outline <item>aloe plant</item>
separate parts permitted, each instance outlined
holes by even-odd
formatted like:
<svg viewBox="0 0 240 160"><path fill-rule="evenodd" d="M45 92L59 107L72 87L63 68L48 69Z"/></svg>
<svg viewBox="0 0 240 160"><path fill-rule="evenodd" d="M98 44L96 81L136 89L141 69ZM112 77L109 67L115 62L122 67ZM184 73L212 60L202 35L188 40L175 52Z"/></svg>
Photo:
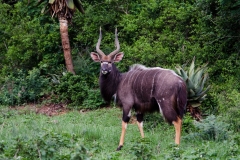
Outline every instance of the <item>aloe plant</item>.
<svg viewBox="0 0 240 160"><path fill-rule="evenodd" d="M181 67L180 66L176 67L177 72L184 80L186 82L188 94L188 98L187 111L189 111L192 116L196 119L201 119L201 115L199 107L204 100L206 99L207 93L211 87L208 85L205 89L205 86L206 82L209 77L208 73L207 72L207 63L202 66L195 69L195 57L194 57L190 66L188 69L189 70L185 70Z"/></svg>

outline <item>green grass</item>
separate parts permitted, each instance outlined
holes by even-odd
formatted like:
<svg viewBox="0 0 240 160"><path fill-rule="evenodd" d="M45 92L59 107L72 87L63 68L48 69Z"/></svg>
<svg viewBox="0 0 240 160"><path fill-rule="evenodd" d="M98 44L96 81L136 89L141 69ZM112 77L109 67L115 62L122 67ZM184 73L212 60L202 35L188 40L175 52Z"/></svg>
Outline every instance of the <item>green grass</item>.
<svg viewBox="0 0 240 160"><path fill-rule="evenodd" d="M238 137L234 133L232 138L220 142L195 138L187 138L189 134L184 132L180 147L174 146L174 128L163 122L161 115L153 114L154 121L147 122L145 128L145 139L141 138L136 124L129 124L127 130L124 146L120 152L115 151L118 145L121 131L121 110L118 108L107 108L81 113L77 111L72 111L58 116L50 117L44 115L36 114L30 111L21 111L11 110L7 108L2 108L0 115L0 159L87 159L117 159L121 160L132 159L238 159L239 149L240 145L235 141ZM155 121L161 122L154 126L150 124Z"/></svg>

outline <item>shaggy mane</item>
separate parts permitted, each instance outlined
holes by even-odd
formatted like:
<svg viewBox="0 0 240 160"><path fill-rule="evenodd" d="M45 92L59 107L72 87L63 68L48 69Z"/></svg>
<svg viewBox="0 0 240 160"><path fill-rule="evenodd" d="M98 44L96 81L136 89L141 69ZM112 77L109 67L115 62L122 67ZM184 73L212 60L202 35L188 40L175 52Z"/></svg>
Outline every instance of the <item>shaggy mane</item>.
<svg viewBox="0 0 240 160"><path fill-rule="evenodd" d="M137 70L142 71L142 70L146 70L149 69L145 66L140 64L134 64L131 66L130 67L129 71Z"/></svg>
<svg viewBox="0 0 240 160"><path fill-rule="evenodd" d="M173 74L179 77L180 77L180 76L176 74L173 70L169 69L165 69L160 67L147 67L143 65L139 64L132 64L134 65L130 66L129 71L135 71L136 70L141 71L145 70L158 69L162 70L169 71Z"/></svg>

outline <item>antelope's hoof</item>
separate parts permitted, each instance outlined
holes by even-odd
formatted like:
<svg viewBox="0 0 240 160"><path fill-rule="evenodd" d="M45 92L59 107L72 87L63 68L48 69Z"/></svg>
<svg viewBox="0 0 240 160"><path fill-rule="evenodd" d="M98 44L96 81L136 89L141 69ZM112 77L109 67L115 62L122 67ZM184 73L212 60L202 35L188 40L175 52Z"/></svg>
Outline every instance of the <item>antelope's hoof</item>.
<svg viewBox="0 0 240 160"><path fill-rule="evenodd" d="M116 151L122 150L120 149L124 146L121 145L119 146L118 146L117 150Z"/></svg>

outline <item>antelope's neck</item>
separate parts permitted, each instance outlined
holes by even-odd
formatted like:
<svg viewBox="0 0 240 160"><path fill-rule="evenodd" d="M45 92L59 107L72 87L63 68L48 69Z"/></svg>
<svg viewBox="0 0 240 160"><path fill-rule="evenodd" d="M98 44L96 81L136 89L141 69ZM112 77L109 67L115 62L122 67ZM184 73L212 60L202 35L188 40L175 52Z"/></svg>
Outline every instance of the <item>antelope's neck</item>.
<svg viewBox="0 0 240 160"><path fill-rule="evenodd" d="M109 74L105 75L104 76L101 72L99 80L101 94L104 100L108 102L112 99L112 97L116 92L118 88L118 86L121 80L121 74L114 64L112 64L112 70Z"/></svg>

